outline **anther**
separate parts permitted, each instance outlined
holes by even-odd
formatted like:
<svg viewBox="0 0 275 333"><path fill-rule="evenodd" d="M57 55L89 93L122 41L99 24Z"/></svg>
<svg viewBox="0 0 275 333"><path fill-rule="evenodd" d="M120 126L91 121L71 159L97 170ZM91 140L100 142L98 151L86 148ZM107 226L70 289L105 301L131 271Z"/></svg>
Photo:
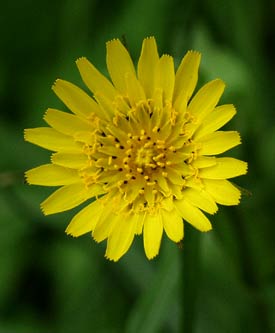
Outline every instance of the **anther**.
<svg viewBox="0 0 275 333"><path fill-rule="evenodd" d="M157 161L164 157L166 155L163 153L160 154L154 157L153 158L154 161Z"/></svg>
<svg viewBox="0 0 275 333"><path fill-rule="evenodd" d="M151 141L150 142L146 142L144 145L144 148L148 148L152 146L153 144Z"/></svg>
<svg viewBox="0 0 275 333"><path fill-rule="evenodd" d="M146 163L145 166L147 167L156 168L156 164L150 163Z"/></svg>
<svg viewBox="0 0 275 333"><path fill-rule="evenodd" d="M176 150L177 149L173 146L170 146L169 149L170 151L175 152Z"/></svg>

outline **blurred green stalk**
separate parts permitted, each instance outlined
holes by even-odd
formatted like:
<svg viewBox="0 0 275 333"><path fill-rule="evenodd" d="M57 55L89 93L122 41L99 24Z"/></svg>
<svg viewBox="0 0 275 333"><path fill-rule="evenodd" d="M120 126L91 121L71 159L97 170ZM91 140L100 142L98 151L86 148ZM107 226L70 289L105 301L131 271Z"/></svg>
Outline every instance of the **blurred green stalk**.
<svg viewBox="0 0 275 333"><path fill-rule="evenodd" d="M186 223L185 226L185 234L183 244L182 258L181 265L181 276L180 274L181 281L180 285L182 286L181 295L182 293L181 304L181 327L180 332L189 333L193 333L195 328L196 314L196 308L198 292L199 288L200 266L200 233Z"/></svg>

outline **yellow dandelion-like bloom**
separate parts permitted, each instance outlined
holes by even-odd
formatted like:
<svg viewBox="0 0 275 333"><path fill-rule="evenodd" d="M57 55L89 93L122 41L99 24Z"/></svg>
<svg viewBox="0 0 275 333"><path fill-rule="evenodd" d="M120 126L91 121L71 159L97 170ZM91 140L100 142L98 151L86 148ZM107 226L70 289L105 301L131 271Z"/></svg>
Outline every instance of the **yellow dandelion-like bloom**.
<svg viewBox="0 0 275 333"><path fill-rule="evenodd" d="M217 204L228 205L238 205L242 193L226 179L247 173L247 163L234 158L216 156L240 144L240 134L235 131L219 131L237 112L233 105L216 106L226 86L219 78L207 83L192 97L197 81L201 54L192 50L186 54L175 73L173 58L166 54L159 57L155 38L144 39L136 71L135 67L128 52L118 39L107 42L107 66L111 81L104 76L85 58L78 59L76 63L82 79L94 96L89 95L72 83L58 79L52 89L72 113L63 112L55 109L48 109L43 119L50 126L25 130L25 140L52 151L51 163L37 167L26 172L26 178L29 184L49 186L61 186L41 204L42 212L47 215L69 210L90 199L95 199L74 216L65 232L76 237L89 232L98 243L107 239L106 258L116 261L127 252L135 236L143 233L144 248L147 258L152 259L159 253L163 230L173 242L178 242L184 238L184 220L203 232L211 230L211 223L203 212L214 214L218 209Z"/></svg>

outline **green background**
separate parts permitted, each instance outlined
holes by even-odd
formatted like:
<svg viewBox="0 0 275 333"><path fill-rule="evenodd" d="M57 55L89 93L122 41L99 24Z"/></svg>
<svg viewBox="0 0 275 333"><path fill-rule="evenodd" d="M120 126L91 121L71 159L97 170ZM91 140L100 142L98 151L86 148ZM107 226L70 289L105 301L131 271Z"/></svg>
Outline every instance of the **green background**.
<svg viewBox="0 0 275 333"><path fill-rule="evenodd" d="M274 160L275 142L274 103L274 25L275 6L273 1L242 0L221 1L213 0L189 1L166 0L98 1L79 0L45 1L22 0L1 2L0 31L0 93L1 99L0 134L0 333L58 332L141 333L160 332L216 333L225 332L275 332L275 289ZM79 56L87 56L101 71L105 72L105 42L113 38L125 36L134 61L138 59L143 37L156 36L160 52L173 55L177 64L188 49L194 49L202 52L199 87L205 82L218 77L226 81L227 87L221 103L234 103L238 110L237 115L226 128L241 131L243 144L231 154L249 162L249 174L235 181L253 194L245 195L239 207L222 207L212 219L213 231L203 235L187 226L182 250L164 237L160 253L156 260L149 261L145 258L141 237L137 237L131 249L118 263L107 262L104 258L105 244L97 245L88 235L75 239L65 235L64 229L76 211L45 217L40 213L39 204L53 189L24 185L23 171L48 161L50 153L23 141L23 128L44 126L42 117L46 108L62 106L50 89L55 78L62 78L83 86L74 62Z"/></svg>

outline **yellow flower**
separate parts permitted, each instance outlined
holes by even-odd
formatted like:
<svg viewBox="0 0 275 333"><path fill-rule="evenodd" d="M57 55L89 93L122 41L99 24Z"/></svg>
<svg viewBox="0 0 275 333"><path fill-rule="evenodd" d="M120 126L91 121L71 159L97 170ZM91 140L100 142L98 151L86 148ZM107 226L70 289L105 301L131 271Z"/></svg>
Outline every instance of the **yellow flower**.
<svg viewBox="0 0 275 333"><path fill-rule="evenodd" d="M51 163L37 167L26 172L26 178L29 184L49 186L61 186L41 204L42 212L47 215L69 210L92 198L91 202L74 217L65 232L76 237L89 232L98 243L107 239L106 258L116 261L127 252L135 236L143 233L144 248L147 258L152 259L159 253L163 230L172 241L178 242L184 238L183 219L201 231L210 231L211 223L202 211L213 215L218 209L217 204L228 205L238 205L241 192L226 179L247 173L247 163L230 157L215 157L240 144L240 137L237 131L219 131L237 112L233 105L216 106L226 86L219 78L207 83L192 97L197 81L201 54L192 50L186 54L175 73L173 58L167 54L159 57L155 40L152 36L144 40L136 71L130 55L120 41L116 39L107 43L107 66L111 81L104 76L85 58L78 59L76 63L83 81L92 93L92 97L70 82L58 79L53 86L54 92L73 113L68 113L53 109L47 109L44 119L49 126L25 130L25 140L54 152L51 156Z"/></svg>

